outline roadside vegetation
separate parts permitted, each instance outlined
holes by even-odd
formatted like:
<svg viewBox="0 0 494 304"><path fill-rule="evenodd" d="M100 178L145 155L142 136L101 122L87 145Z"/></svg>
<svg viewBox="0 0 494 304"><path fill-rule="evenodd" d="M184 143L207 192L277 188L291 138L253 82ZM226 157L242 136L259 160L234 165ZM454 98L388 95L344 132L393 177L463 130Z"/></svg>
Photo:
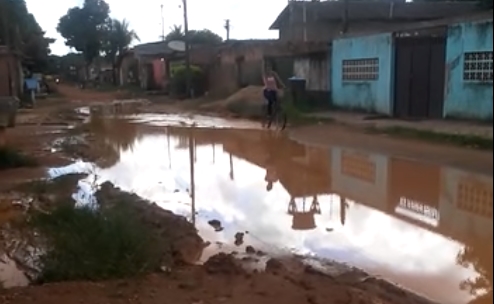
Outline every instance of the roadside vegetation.
<svg viewBox="0 0 494 304"><path fill-rule="evenodd" d="M474 149L493 151L493 140L479 136L472 135L452 134L448 134L425 130L419 130L405 127L393 126L395 127L378 128L372 127L367 129L368 133L379 134L385 134L396 137L422 140L429 142L449 144L469 148L476 148Z"/></svg>
<svg viewBox="0 0 494 304"><path fill-rule="evenodd" d="M75 207L73 203L58 204L50 213L38 212L34 213L30 225L46 239L47 249L40 259L41 272L38 278L38 283L83 280L93 281L131 277L159 270L161 266L161 254L151 231L139 221L135 212L131 212L123 201L110 208L93 208L94 206Z"/></svg>
<svg viewBox="0 0 494 304"><path fill-rule="evenodd" d="M23 167L34 167L38 165L38 162L33 158L24 154L13 148L8 146L0 146L0 170L2 170Z"/></svg>

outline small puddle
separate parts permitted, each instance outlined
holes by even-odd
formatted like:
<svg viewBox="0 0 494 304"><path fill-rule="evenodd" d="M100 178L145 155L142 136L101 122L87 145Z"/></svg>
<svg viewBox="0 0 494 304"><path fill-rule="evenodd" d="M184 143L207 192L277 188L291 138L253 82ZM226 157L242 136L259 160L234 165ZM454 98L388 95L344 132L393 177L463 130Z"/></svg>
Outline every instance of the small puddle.
<svg viewBox="0 0 494 304"><path fill-rule="evenodd" d="M95 203L91 193L96 185L108 180L124 190L135 193L194 222L204 240L212 243L205 250L202 260L218 252L244 252L247 245L274 255L289 252L305 255L315 261L334 260L357 267L443 303L460 304L468 302L492 289L493 222L492 217L492 177L447 167L443 167L335 146L322 149L302 145L262 130L219 128L189 128L161 125L176 118L155 116L130 118L134 123L120 119L96 120L93 127L98 128L98 142L105 154L100 166L79 162L68 167L49 170L50 177L73 173L89 173L88 177L79 182L79 190L73 197L80 203ZM222 229L213 229L210 220L220 220ZM244 233L242 244L235 244L235 234ZM197 127L208 123L193 122Z"/></svg>

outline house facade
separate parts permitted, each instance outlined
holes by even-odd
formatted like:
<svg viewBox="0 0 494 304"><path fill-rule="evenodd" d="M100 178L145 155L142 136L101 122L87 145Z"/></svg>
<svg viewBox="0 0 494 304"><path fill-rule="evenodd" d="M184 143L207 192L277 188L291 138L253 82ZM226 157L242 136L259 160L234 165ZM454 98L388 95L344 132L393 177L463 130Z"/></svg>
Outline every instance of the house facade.
<svg viewBox="0 0 494 304"><path fill-rule="evenodd" d="M337 107L376 113L405 118L452 118L486 120L492 120L492 12L471 16L465 19L443 20L432 23L425 26L420 24L405 30L343 38L334 40L331 55L331 71L332 103Z"/></svg>
<svg viewBox="0 0 494 304"><path fill-rule="evenodd" d="M446 69L444 105L444 117L469 119L492 120L493 115L493 22L491 12L491 19L453 24L448 27L446 57Z"/></svg>
<svg viewBox="0 0 494 304"><path fill-rule="evenodd" d="M478 8L475 2L437 2L433 1L409 2L402 0L358 1L309 1L291 0L269 29L279 31L279 40L284 41L300 42L305 41L319 41L330 42L334 39L350 33L372 33L381 31L390 31L399 26L406 26L419 22L423 22L475 12Z"/></svg>
<svg viewBox="0 0 494 304"><path fill-rule="evenodd" d="M23 82L23 78L20 61L17 55L9 50L6 46L0 46L0 96L19 96L24 88L22 86Z"/></svg>

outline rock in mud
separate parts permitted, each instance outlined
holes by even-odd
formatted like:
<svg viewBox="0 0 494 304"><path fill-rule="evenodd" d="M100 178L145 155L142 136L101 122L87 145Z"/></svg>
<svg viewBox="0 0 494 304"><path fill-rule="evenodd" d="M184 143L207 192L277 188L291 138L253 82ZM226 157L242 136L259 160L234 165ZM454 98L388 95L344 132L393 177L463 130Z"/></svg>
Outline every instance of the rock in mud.
<svg viewBox="0 0 494 304"><path fill-rule="evenodd" d="M212 256L204 265L207 272L211 274L224 274L235 275L242 274L245 272L238 261L231 255L223 253L219 253L219 254Z"/></svg>
<svg viewBox="0 0 494 304"><path fill-rule="evenodd" d="M234 244L237 246L241 246L244 242L244 233L238 232L235 235L235 240Z"/></svg>
<svg viewBox="0 0 494 304"><path fill-rule="evenodd" d="M249 246L246 247L245 252L248 254L255 254L256 252L255 248L254 247L249 245Z"/></svg>
<svg viewBox="0 0 494 304"><path fill-rule="evenodd" d="M201 237L197 233L196 229L185 217L177 215L133 194L122 191L109 182L102 184L100 190L96 193L96 197L102 208L111 208L116 205L123 202L134 212L139 214L139 217L144 225L148 226L154 233L156 238L164 241L160 242L164 256L169 256L173 265L182 264L194 264L200 257L204 248L204 243Z"/></svg>
<svg viewBox="0 0 494 304"><path fill-rule="evenodd" d="M282 262L280 260L273 258L272 258L267 261L265 270L269 273L278 273L284 270L284 266Z"/></svg>
<svg viewBox="0 0 494 304"><path fill-rule="evenodd" d="M214 228L216 232L219 232L223 230L224 228L222 227L222 223L218 220L210 220L208 223L210 226Z"/></svg>

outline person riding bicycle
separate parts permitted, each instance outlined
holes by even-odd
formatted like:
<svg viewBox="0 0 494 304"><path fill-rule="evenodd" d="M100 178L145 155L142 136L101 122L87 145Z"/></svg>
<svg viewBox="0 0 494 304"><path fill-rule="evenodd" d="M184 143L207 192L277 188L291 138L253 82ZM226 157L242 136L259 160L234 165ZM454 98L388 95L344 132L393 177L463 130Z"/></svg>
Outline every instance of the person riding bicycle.
<svg viewBox="0 0 494 304"><path fill-rule="evenodd" d="M265 63L263 62L262 68L264 88L263 93L266 102L267 102L266 113L270 118L273 113L273 107L278 101L279 94L278 93L278 83L283 88L285 87L283 83L280 79L277 73L273 70L271 66L266 67Z"/></svg>

